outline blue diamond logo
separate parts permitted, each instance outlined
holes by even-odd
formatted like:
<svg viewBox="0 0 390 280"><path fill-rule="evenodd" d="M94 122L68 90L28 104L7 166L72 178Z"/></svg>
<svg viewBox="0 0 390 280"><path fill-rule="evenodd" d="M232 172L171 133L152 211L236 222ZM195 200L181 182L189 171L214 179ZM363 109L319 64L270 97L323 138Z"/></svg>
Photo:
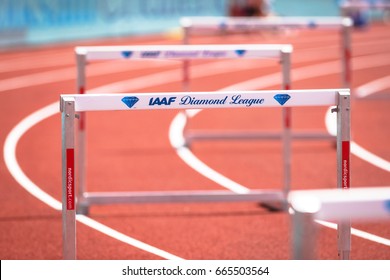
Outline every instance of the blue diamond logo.
<svg viewBox="0 0 390 280"><path fill-rule="evenodd" d="M280 105L284 105L291 97L287 94L278 94L274 96L274 98Z"/></svg>
<svg viewBox="0 0 390 280"><path fill-rule="evenodd" d="M126 104L129 108L132 108L139 100L139 98L132 96L128 97L126 97L122 98L122 102Z"/></svg>
<svg viewBox="0 0 390 280"><path fill-rule="evenodd" d="M131 51L122 51L122 53L121 53L124 58L130 58L131 57L133 52Z"/></svg>
<svg viewBox="0 0 390 280"><path fill-rule="evenodd" d="M239 56L244 56L246 52L246 50L235 50L236 54Z"/></svg>

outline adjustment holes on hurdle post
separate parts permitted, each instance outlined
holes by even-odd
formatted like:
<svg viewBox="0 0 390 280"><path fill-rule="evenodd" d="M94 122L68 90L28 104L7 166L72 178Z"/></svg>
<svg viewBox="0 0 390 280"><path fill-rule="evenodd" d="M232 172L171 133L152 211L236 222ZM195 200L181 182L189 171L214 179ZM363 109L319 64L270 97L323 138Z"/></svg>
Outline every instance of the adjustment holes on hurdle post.
<svg viewBox="0 0 390 280"><path fill-rule="evenodd" d="M331 107L330 112L333 113L338 113L339 111L339 107L337 106L333 107ZM332 147L337 150L337 139L335 138L333 142L332 140Z"/></svg>

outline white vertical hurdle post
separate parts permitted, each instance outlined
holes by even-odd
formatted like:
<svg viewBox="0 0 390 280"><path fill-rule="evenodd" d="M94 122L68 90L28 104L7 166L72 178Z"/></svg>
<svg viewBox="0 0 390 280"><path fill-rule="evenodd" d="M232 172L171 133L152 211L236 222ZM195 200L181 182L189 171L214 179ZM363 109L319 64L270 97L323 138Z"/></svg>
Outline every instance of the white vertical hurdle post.
<svg viewBox="0 0 390 280"><path fill-rule="evenodd" d="M352 57L351 38L351 34L352 22L350 18L343 18L343 19L340 31L341 35L340 37L341 39L341 45L342 51L341 49L342 57L342 84L344 88L351 88L352 78L352 63L351 61Z"/></svg>
<svg viewBox="0 0 390 280"><path fill-rule="evenodd" d="M283 155L283 164L284 162L283 171L284 191L284 195L286 199L286 204L282 206L282 209L286 210L288 209L287 200L287 196L291 187L291 147L292 143L291 126L292 122L291 113L291 107L285 107L281 109L283 114L282 119L282 133ZM283 90L291 90L291 79L290 75L291 63L290 53L283 52L285 53L281 53L282 74L283 84Z"/></svg>
<svg viewBox="0 0 390 280"><path fill-rule="evenodd" d="M83 203L83 195L86 189L87 182L86 179L86 160L87 156L86 143L86 116L85 112L80 112L79 117L79 122L77 128L77 140L78 156L75 160L77 161L77 172L78 176L77 185L78 186L77 191L78 203ZM86 52L82 51L75 52L76 57L77 75L77 94L86 94L86 65L87 63ZM80 209L82 213L86 214L84 209Z"/></svg>
<svg viewBox="0 0 390 280"><path fill-rule="evenodd" d="M75 156L74 133L75 104L75 103L73 98L64 97L60 105L62 114L62 190L62 214L63 226L62 230L63 242L63 259L76 259L76 225L75 184L76 183L75 176Z"/></svg>
<svg viewBox="0 0 390 280"><path fill-rule="evenodd" d="M131 111L135 110L178 109L245 108L278 107L276 108L303 106L332 106L337 105L337 114L342 113L338 126L348 126L346 129L338 129L338 133L342 133L339 143L338 164L343 164L343 168L339 167L342 178L337 181L342 183L342 187L346 188L349 184L349 143L347 136L349 129L349 98L349 90L344 89L340 90L328 89L330 90L302 90L256 91L202 92L151 93L93 94L61 95L60 106L62 117L62 196L63 206L62 210L63 228L63 254L65 259L76 259L76 227L75 216L78 205L75 205L75 188L76 184L75 171L74 122L80 112L96 111L121 110ZM183 191L119 192L87 193L84 198L88 204L143 203L205 202L241 202L245 201L260 202L286 202L286 197L284 191L260 190L251 190L247 193L236 193L229 191L212 191ZM153 100L170 100L162 107L153 105ZM340 248L342 256L349 256L348 244ZM279 100L287 95L288 99L283 105ZM343 241L348 241L345 231Z"/></svg>
<svg viewBox="0 0 390 280"><path fill-rule="evenodd" d="M187 92L190 91L190 62L187 58L182 61L182 88L183 92ZM189 42L189 30L187 30L188 26L184 26L185 31L183 33L183 44L188 46ZM184 126L183 131L184 135L188 134L187 133L187 126L189 118L187 110L184 110L184 116L186 120L185 121L186 125ZM187 140L185 144L186 145L188 145Z"/></svg>
<svg viewBox="0 0 390 280"><path fill-rule="evenodd" d="M182 81L182 88L184 92L186 92L190 90L190 78L189 74L190 62L188 59L184 59L183 62ZM184 27L183 27L185 30L183 33L183 43L184 45L188 45L189 43L189 37L188 30L186 30L189 27L185 26Z"/></svg>
<svg viewBox="0 0 390 280"><path fill-rule="evenodd" d="M337 119L337 130L338 128L337 137L337 185L338 189L348 190L350 187L350 136L350 93L341 92L338 96ZM338 241L339 257L342 259L349 259L351 243L351 222L345 219L338 223Z"/></svg>

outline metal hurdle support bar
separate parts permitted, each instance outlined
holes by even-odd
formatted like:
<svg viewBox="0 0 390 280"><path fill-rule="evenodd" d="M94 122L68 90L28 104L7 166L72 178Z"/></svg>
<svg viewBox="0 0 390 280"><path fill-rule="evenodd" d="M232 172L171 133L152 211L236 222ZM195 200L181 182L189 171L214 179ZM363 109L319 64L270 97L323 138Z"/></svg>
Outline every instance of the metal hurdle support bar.
<svg viewBox="0 0 390 280"><path fill-rule="evenodd" d="M376 221L386 219L390 219L390 187L365 187L363 188L355 188L347 191L339 190L318 190L292 191L289 195L288 199L291 206L293 245L293 259L315 259L317 225L315 220L324 220L350 223L351 220L370 221ZM343 235L338 235L339 255L341 259L349 259L350 255L350 239L343 238Z"/></svg>
<svg viewBox="0 0 390 280"><path fill-rule="evenodd" d="M238 45L174 45L132 46L84 46L75 48L77 67L77 86L79 95L86 93L86 66L88 61L99 60L151 60L193 60L200 59L204 60L227 59L275 59L282 64L281 82L283 83L283 89L290 89L290 70L292 46L288 44L242 44ZM84 112L80 112L80 120L78 128L79 134L77 145L79 150L78 155L78 196L83 197L86 190L87 180L85 171L86 167L86 117ZM286 127L283 139L285 148L284 159L285 164L284 173L286 178L284 180L287 188L290 184L289 167L287 163L291 161L287 143L288 139L288 132ZM274 133L262 133L261 137L272 139L281 138L281 136ZM78 207L78 213L88 214L88 205ZM283 122L283 125L288 125L289 122ZM189 136L187 140L190 141Z"/></svg>
<svg viewBox="0 0 390 280"><path fill-rule="evenodd" d="M60 108L62 115L62 172L63 238L63 253L65 259L76 259L76 195L75 159L76 155L75 142L75 121L79 116L81 112L115 110L131 111L135 110L174 109L239 108L284 107L309 106L336 106L333 111L337 112L338 120L337 148L338 188L349 188L350 176L349 166L350 158L349 140L350 134L350 110L349 106L350 94L348 89L337 89L333 90L301 90L257 91L207 92L199 92L189 93L185 92L169 93L133 93L113 94L61 95ZM87 205L98 204L127 203L197 202L214 201L226 202L241 201L249 201L266 202L273 201L287 202L287 195L286 191L253 190L245 194L237 194L230 191L222 191L213 191L147 192L120 192L86 193L81 197L77 198ZM154 100L165 100L163 106L154 106Z"/></svg>

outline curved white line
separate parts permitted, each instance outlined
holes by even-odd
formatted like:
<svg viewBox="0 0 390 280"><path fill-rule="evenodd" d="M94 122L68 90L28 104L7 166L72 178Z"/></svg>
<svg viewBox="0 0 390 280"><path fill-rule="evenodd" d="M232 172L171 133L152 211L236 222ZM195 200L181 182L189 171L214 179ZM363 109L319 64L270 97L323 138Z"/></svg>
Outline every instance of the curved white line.
<svg viewBox="0 0 390 280"><path fill-rule="evenodd" d="M390 162L382 158L381 158L367 150L353 141L351 141L351 153L363 160L364 160L379 168L380 168L388 172L390 172Z"/></svg>
<svg viewBox="0 0 390 280"><path fill-rule="evenodd" d="M186 123L186 117L184 112L181 112L175 117L171 123L169 131L169 138L172 146L175 147L177 153L180 158L195 170L207 178L236 193L244 194L249 192L249 189L235 182L219 173L204 163L192 153L189 149L184 146L185 140L183 134L184 127ZM198 112L194 110L193 115Z"/></svg>
<svg viewBox="0 0 390 280"><path fill-rule="evenodd" d="M14 77L0 80L0 92L6 92L12 90L28 87L51 83L66 81L75 79L75 66L70 67L66 67L59 69L41 72ZM141 63L137 62L132 64L126 63L118 63L118 61L109 61L90 65L88 72L90 76L94 76L110 74L127 71L131 71L150 68L151 67L162 67L176 63L175 61L168 61L162 62L152 61L148 61Z"/></svg>
<svg viewBox="0 0 390 280"><path fill-rule="evenodd" d="M378 92L385 89L390 88L390 75L375 80L360 86L355 90L356 97L361 98L367 97L367 96Z"/></svg>
<svg viewBox="0 0 390 280"><path fill-rule="evenodd" d="M354 228L351 228L351 234L367 240L381 244L386 246L390 246L390 240L385 238L380 237L373 234L368 233ZM321 225L329 228L337 230L337 224L336 224L329 222L320 220L316 220L314 221Z"/></svg>
<svg viewBox="0 0 390 280"><path fill-rule="evenodd" d="M120 241L124 243L153 254L161 257L168 260L184 260L184 259L172 254L143 242L122 233L96 221L86 216L82 215L77 215L77 220L82 223L100 232Z"/></svg>
<svg viewBox="0 0 390 280"><path fill-rule="evenodd" d="M24 119L15 126L8 135L5 141L4 148L4 160L7 167L9 171L16 181L28 192L40 200L44 202L56 210L62 210L62 204L51 196L46 193L30 180L25 174L22 170L17 161L15 152L20 138L22 137L24 133L30 129L34 125L58 112L58 103L54 103L47 106L35 112Z"/></svg>

